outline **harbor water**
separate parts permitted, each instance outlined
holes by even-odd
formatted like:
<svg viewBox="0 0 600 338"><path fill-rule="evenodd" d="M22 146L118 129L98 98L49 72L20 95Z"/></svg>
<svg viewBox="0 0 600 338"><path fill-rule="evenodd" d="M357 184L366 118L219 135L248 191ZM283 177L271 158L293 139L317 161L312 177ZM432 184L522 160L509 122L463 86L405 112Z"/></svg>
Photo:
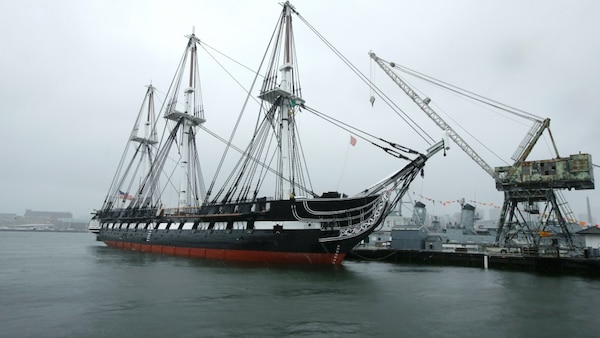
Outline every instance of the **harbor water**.
<svg viewBox="0 0 600 338"><path fill-rule="evenodd" d="M574 276L549 276L530 273L469 268L395 264L391 263L346 261L340 266L290 266L231 263L125 251L106 247L89 233L29 232L1 231L0 239L0 337L360 337L594 337L598 333L596 300L600 299L600 280Z"/></svg>

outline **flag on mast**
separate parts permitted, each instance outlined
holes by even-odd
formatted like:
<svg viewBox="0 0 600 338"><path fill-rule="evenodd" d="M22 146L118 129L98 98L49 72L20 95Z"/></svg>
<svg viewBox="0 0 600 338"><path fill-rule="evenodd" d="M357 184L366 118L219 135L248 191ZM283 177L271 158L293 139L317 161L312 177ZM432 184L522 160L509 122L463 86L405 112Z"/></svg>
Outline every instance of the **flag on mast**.
<svg viewBox="0 0 600 338"><path fill-rule="evenodd" d="M133 196L129 194L119 190L119 199L128 200L132 200L133 198Z"/></svg>

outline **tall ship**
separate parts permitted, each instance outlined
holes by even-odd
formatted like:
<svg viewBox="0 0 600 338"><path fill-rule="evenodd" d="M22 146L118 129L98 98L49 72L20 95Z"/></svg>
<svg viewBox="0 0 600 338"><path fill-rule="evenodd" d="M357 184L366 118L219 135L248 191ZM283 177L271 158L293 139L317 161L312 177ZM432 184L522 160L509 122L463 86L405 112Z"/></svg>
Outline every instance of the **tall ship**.
<svg viewBox="0 0 600 338"><path fill-rule="evenodd" d="M249 123L235 123L229 137L219 136L206 127L199 77L201 70L197 57L203 43L193 34L189 35L186 47L172 82L159 111L155 112L154 104L156 91L153 85L149 86L115 175L102 207L94 212L89 229L108 246L128 250L212 259L279 263L340 264L348 253L378 227L406 192L429 158L445 148L442 140L422 153L375 136L369 143L404 162L387 177L351 196L333 191L318 193L313 189L302 145L297 120L306 111L346 130L354 130L336 118L330 117L307 105L301 93L291 17L301 17L290 3L285 2L263 61L264 69L256 73L242 111L253 102L253 92L257 92L257 114L247 134L246 147L236 147L232 141L235 134ZM203 133L223 142L223 151L221 156L198 141ZM205 182L201 164L208 164L215 169L214 180ZM327 137L317 130L310 130L309 137ZM254 89L260 79L263 86ZM232 171L223 169L231 163Z"/></svg>

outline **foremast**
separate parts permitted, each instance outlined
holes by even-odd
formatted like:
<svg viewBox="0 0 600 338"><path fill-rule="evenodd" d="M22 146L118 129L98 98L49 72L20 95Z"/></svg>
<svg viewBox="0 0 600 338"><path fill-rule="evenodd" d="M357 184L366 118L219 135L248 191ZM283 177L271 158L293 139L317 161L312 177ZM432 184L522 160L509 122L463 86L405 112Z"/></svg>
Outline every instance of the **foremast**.
<svg viewBox="0 0 600 338"><path fill-rule="evenodd" d="M295 159L296 145L294 132L295 128L295 114L299 106L305 102L301 97L299 84L297 80L297 65L295 56L292 23L292 13L296 11L290 3L286 2L283 6L278 44L283 47L283 62L278 68L282 80L277 84L277 76L273 62L278 59L278 52L279 48L275 48L271 59L273 71L270 71L264 82L259 98L273 105L278 106L277 122L278 134L278 173L276 187L276 199L289 199L294 197L298 178L296 174L299 168L294 168L299 164Z"/></svg>

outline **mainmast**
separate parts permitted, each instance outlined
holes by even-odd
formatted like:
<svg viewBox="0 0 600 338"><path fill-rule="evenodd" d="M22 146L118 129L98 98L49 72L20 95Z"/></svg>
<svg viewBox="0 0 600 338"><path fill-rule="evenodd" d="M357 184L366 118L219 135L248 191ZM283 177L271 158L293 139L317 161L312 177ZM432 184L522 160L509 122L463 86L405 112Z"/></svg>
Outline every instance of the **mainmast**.
<svg viewBox="0 0 600 338"><path fill-rule="evenodd" d="M145 100L147 107L146 111L140 111L140 115L138 119L144 118L143 138L137 135L133 135L130 139L131 141L139 143L139 148L141 151L140 173L147 173L152 166L155 159L155 148L158 142L157 139L155 124L156 120L154 106L154 93L156 88L149 83ZM151 204L158 201L159 197L155 195L157 188L158 182L154 182L148 186L149 194L140 201L144 204ZM141 187L145 178L146 177L138 177L139 182L133 182L134 185ZM133 197L134 199L138 197L139 189ZM122 200L128 199L126 195ZM145 113L145 118L141 115Z"/></svg>
<svg viewBox="0 0 600 338"><path fill-rule="evenodd" d="M291 178L293 177L291 170L290 160L291 156L290 152L289 135L290 121L292 110L290 96L280 102L280 133L281 155L280 160L281 174L278 185L281 187L281 192L282 196L277 197L283 199L290 198L292 194ZM286 4L284 9L286 22L285 30L284 63L280 69L282 77L281 86L282 90L287 93L291 93L291 79L293 66L291 58L291 53L290 49L291 41L291 20L290 5ZM283 179L287 177L291 179Z"/></svg>
<svg viewBox="0 0 600 338"><path fill-rule="evenodd" d="M145 160L141 164L141 172L146 173L150 169L153 160L152 156L151 147L158 143L157 141L156 130L154 126L155 121L154 100L154 92L156 88L150 84L148 86L146 97L144 101L147 105L147 109L145 112L143 138L133 133L129 140L142 144L141 148L142 156ZM137 127L133 129L137 132ZM142 178L140 178L139 185L141 182ZM142 111L140 113L141 116Z"/></svg>
<svg viewBox="0 0 600 338"><path fill-rule="evenodd" d="M193 33L189 37L188 47L186 51L186 56L189 56L189 79L187 88L184 91L184 111L180 112L175 109L177 99L175 94L171 103L170 108L165 117L172 120L180 123L180 129L182 132L180 142L180 152L181 158L179 166L180 170L179 196L178 207L186 207L197 206L201 204L205 193L196 191L194 183L197 178L194 177L194 169L200 170L200 168L193 168L192 165L195 161L195 138L197 126L205 122L202 107L199 90L199 85L197 65L197 44L199 41ZM185 64L181 64L178 77L182 77Z"/></svg>

